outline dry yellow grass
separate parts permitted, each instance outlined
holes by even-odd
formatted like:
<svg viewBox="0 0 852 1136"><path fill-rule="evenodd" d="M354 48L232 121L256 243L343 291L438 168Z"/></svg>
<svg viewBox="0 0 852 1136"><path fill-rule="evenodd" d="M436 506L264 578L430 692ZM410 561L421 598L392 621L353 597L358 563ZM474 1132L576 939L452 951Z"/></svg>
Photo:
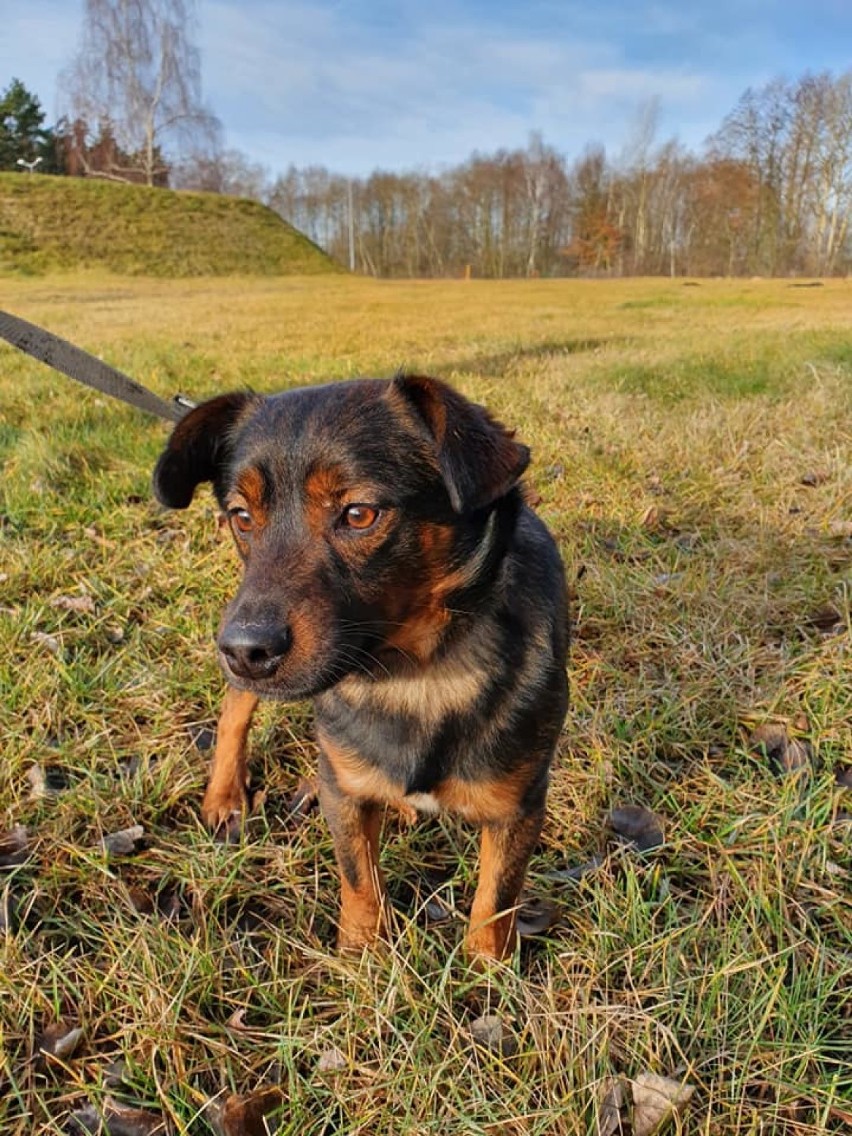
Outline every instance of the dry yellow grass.
<svg viewBox="0 0 852 1136"><path fill-rule="evenodd" d="M217 539L210 500L166 516L149 501L148 476L166 429L0 348L2 527L0 831L22 823L31 834L28 858L0 874L0 1130L62 1133L70 1113L105 1096L109 1061L126 1062L124 1096L166 1117L176 1133L209 1132L208 1100L280 1083L287 1099L276 1122L284 1133L596 1133L599 1088L606 1077L659 1073L696 1086L689 1109L674 1123L687 1133L840 1133L852 1114L849 1066L852 933L849 802L834 773L852 765L850 619L852 552L852 285L842 280L807 289L783 281L465 282L390 283L348 279L141 281L92 275L0 282L0 303L98 353L167 397L178 389L194 397L246 384L262 389L409 367L443 375L516 426L535 451L531 479L565 555L577 628L571 663L572 706L556 768L545 836L531 869L530 890L557 903L560 924L484 984L456 953L475 870L475 834L451 822L387 833L383 855L401 910L392 951L359 964L330 952L336 893L330 843L320 816L294 826L285 803L315 758L306 708L265 708L253 744L267 800L239 847L215 847L196 820L206 758L191 742L195 727L213 722L221 689L210 642L218 611L237 578L231 551ZM630 801L651 808L664 820L665 846L640 857L614 845L603 824L610 808ZM747 742L751 728L779 721L813 748L808 774L781 778ZM47 1073L29 1060L40 1030L58 1015L83 1026L79 1049ZM503 1057L472 1045L470 1023L484 1008L500 1015L516 1049ZM128 860L106 860L98 845L103 832L143 824L148 846ZM458 917L424 927L424 904L434 886ZM552 876L597 854L604 863L578 882ZM32 766L57 790L32 796ZM90 596L80 612L57 600Z"/></svg>

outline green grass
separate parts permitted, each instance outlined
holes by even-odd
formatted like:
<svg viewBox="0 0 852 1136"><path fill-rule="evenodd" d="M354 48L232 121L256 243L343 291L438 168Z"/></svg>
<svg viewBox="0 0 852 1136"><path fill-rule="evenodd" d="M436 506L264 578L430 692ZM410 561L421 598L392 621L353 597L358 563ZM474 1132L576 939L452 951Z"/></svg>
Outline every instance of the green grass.
<svg viewBox="0 0 852 1136"><path fill-rule="evenodd" d="M320 249L271 210L255 202L211 194L170 191L94 180L0 173L0 273L39 274L58 269L101 268L120 273L168 277L308 274L340 271Z"/></svg>
<svg viewBox="0 0 852 1136"><path fill-rule="evenodd" d="M267 793L240 846L217 847L197 820L207 758L192 742L197 728L214 723L222 688L211 645L219 613L239 572L206 494L185 514L165 514L149 499L149 475L167 428L0 347L2 571L0 587L0 831L26 824L32 845L25 863L0 872L0 897L9 926L0 936L0 1131L63 1133L70 1113L111 1093L167 1117L175 1133L211 1133L207 1101L281 1084L287 1099L278 1119L281 1133L595 1134L596 1100L604 1077L655 1072L696 1086L690 1109L676 1124L684 1133L817 1135L849 1128L852 928L849 792L835 784L835 770L852 765L850 669L852 293L846 281L793 292L782 282L709 282L688 290L667 282L383 283L348 278L166 281L79 275L0 280L0 304L75 340L160 392L200 396L247 383L261 390L410 366L444 375L516 426L535 451L530 479L565 555L576 630L570 668L572 704L553 779L547 824L528 879L531 892L557 903L560 924L486 979L470 971L458 951L476 874L476 833L451 820L405 828L389 817L382 857L399 910L392 949L357 962L331 950L337 896L331 844L321 816L292 822L286 801L316 762L308 707L264 706L253 737L256 777ZM814 748L810 775L779 778L747 738L764 721L784 722ZM665 845L641 858L613 845L604 823L610 808L632 802L652 808L664 822ZM31 1061L36 1037L59 1015L85 1030L75 1055L48 1071ZM484 1010L499 1014L517 1046L504 1058L471 1043L470 1024ZM108 860L98 846L102 834L141 823L146 844L134 857ZM424 904L435 887L456 917L435 927L424 924ZM599 852L604 864L577 883L550 876ZM33 799L28 772L40 766L53 791ZM107 1088L108 1066L123 1060L125 1088ZM828 604L839 618L825 633L812 620ZM86 610L67 610L66 598L83 596Z"/></svg>

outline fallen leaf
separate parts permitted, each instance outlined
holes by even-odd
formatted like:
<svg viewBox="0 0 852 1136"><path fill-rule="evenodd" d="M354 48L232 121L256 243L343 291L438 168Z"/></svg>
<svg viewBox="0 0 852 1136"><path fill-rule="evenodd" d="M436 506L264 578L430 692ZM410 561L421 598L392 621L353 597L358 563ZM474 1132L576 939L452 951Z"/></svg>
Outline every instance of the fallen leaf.
<svg viewBox="0 0 852 1136"><path fill-rule="evenodd" d="M346 1057L338 1047L332 1046L322 1052L317 1062L316 1071L319 1075L327 1075L343 1071L349 1067L349 1063Z"/></svg>
<svg viewBox="0 0 852 1136"><path fill-rule="evenodd" d="M664 838L661 820L650 810L640 805L628 805L611 810L607 818L607 824L614 834L640 851L646 851L662 845Z"/></svg>
<svg viewBox="0 0 852 1136"><path fill-rule="evenodd" d="M94 614L96 610L94 601L90 595L85 595L73 596L61 595L52 600L50 606L59 610L81 614Z"/></svg>
<svg viewBox="0 0 852 1136"><path fill-rule="evenodd" d="M517 1043L515 1038L505 1030L502 1018L495 1014L485 1014L473 1021L470 1028L471 1035L475 1043L504 1057L513 1055L517 1050Z"/></svg>
<svg viewBox="0 0 852 1136"><path fill-rule="evenodd" d="M110 856L129 856L136 852L140 843L144 837L145 833L144 827L140 825L136 825L104 836L101 842L101 847Z"/></svg>
<svg viewBox="0 0 852 1136"><path fill-rule="evenodd" d="M128 897L133 908L138 913L144 915L153 915L155 908L155 904L153 899L149 892L143 887L136 885L130 885L127 889Z"/></svg>
<svg viewBox="0 0 852 1136"><path fill-rule="evenodd" d="M630 1130L622 1113L628 1101L627 1086L623 1077L606 1077L601 1084L598 1099L598 1115L597 1136L620 1136Z"/></svg>
<svg viewBox="0 0 852 1136"><path fill-rule="evenodd" d="M600 868L603 863L603 857L599 855L595 855L588 861L582 864L563 869L557 869L546 873L546 878L557 880L568 880L577 881Z"/></svg>
<svg viewBox="0 0 852 1136"><path fill-rule="evenodd" d="M109 1088L116 1089L126 1089L128 1086L128 1067L125 1061L119 1059L114 1061L107 1065L104 1071L104 1085Z"/></svg>
<svg viewBox="0 0 852 1136"><path fill-rule="evenodd" d="M765 723L752 731L749 741L750 747L759 755L763 755L774 768L776 773L786 775L808 771L812 763L812 747L807 740L789 736L786 725L775 723Z"/></svg>
<svg viewBox="0 0 852 1136"><path fill-rule="evenodd" d="M844 621L840 612L831 604L826 604L809 615L806 621L806 625L825 635L837 634L844 629Z"/></svg>
<svg viewBox="0 0 852 1136"><path fill-rule="evenodd" d="M674 542L678 549L684 552L690 553L696 550L700 544L701 538L698 533L684 533L677 536Z"/></svg>
<svg viewBox="0 0 852 1136"><path fill-rule="evenodd" d="M30 786L29 800L35 800L42 799L48 795L45 773L42 767L38 764L34 764L28 768L26 776Z"/></svg>
<svg viewBox="0 0 852 1136"><path fill-rule="evenodd" d="M665 588L674 583L676 583L683 578L684 572L671 572L669 573L662 573L653 577L653 583L656 588Z"/></svg>
<svg viewBox="0 0 852 1136"><path fill-rule="evenodd" d="M123 1105L110 1097L106 1097L102 1106L89 1105L71 1115L72 1131L83 1136L165 1136L172 1131L166 1120L160 1115L141 1109Z"/></svg>
<svg viewBox="0 0 852 1136"><path fill-rule="evenodd" d="M695 1092L694 1087L668 1078L644 1072L632 1081L633 1111L633 1136L651 1136L658 1131L677 1114L683 1111Z"/></svg>
<svg viewBox="0 0 852 1136"><path fill-rule="evenodd" d="M538 897L523 897L516 916L516 926L518 934L523 938L532 937L542 934L558 922L558 910L555 904L548 900Z"/></svg>
<svg viewBox="0 0 852 1136"><path fill-rule="evenodd" d="M208 726L196 726L190 730L190 737L195 747L201 752L206 752L214 748L216 741L216 732L215 728Z"/></svg>
<svg viewBox="0 0 852 1136"><path fill-rule="evenodd" d="M75 1026L63 1019L59 1020L46 1027L36 1043L36 1053L38 1064L42 1067L48 1066L53 1059L63 1062L67 1061L77 1050L84 1036L82 1028Z"/></svg>
<svg viewBox="0 0 852 1136"><path fill-rule="evenodd" d="M800 484L807 487L816 487L826 482L829 478L828 472L821 470L813 470L805 473L800 479Z"/></svg>
<svg viewBox="0 0 852 1136"><path fill-rule="evenodd" d="M427 925L434 926L447 922L452 919L452 911L442 901L438 896L432 896L426 902L424 906L424 912Z"/></svg>
<svg viewBox="0 0 852 1136"><path fill-rule="evenodd" d="M315 779L302 777L299 781L294 791L287 801L288 816L294 820L302 820L315 808L318 802L318 793Z"/></svg>
<svg viewBox="0 0 852 1136"><path fill-rule="evenodd" d="M223 1101L213 1102L204 1112L215 1131L221 1136L267 1136L272 1130L266 1123L265 1117L283 1105L284 1097L282 1090L275 1085L252 1094L243 1096L231 1095Z"/></svg>
<svg viewBox="0 0 852 1136"><path fill-rule="evenodd" d="M30 640L40 646L42 646L55 655L58 655L61 651L61 645L60 640L56 637L40 631L34 631L30 633Z"/></svg>
<svg viewBox="0 0 852 1136"><path fill-rule="evenodd" d="M28 855L28 831L26 827L17 825L9 831L0 833L0 868L14 867L24 863Z"/></svg>

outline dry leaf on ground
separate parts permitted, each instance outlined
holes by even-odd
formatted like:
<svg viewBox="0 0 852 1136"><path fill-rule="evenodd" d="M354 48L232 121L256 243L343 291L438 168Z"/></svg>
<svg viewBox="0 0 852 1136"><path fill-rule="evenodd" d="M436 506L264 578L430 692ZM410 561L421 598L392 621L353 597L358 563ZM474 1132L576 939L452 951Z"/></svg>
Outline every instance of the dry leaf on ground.
<svg viewBox="0 0 852 1136"><path fill-rule="evenodd" d="M633 1136L651 1136L656 1133L677 1113L681 1113L686 1107L694 1093L694 1087L668 1078L645 1072L634 1079L631 1086L634 1105L633 1114Z"/></svg>
<svg viewBox="0 0 852 1136"><path fill-rule="evenodd" d="M523 898L516 917L516 925L518 934L522 937L531 937L542 934L558 922L558 910L554 902L538 897L529 896Z"/></svg>
<svg viewBox="0 0 852 1136"><path fill-rule="evenodd" d="M424 914L427 925L432 926L436 926L450 921L453 917L453 912L436 894L427 900L424 906Z"/></svg>
<svg viewBox="0 0 852 1136"><path fill-rule="evenodd" d="M517 1051L517 1041L511 1034L506 1031L502 1018L496 1014L485 1014L473 1021L470 1028L471 1035L475 1043L504 1057L510 1056Z"/></svg>
<svg viewBox="0 0 852 1136"><path fill-rule="evenodd" d="M349 1067L349 1063L346 1057L340 1049L335 1046L331 1046L320 1054L316 1067L316 1072L321 1075L327 1075L343 1071Z"/></svg>
<svg viewBox="0 0 852 1136"><path fill-rule="evenodd" d="M825 604L812 612L806 619L807 626L827 636L838 633L844 630L844 620L840 611L832 604Z"/></svg>
<svg viewBox="0 0 852 1136"><path fill-rule="evenodd" d="M661 845L664 839L662 824L658 817L650 810L642 806L628 805L611 810L607 818L607 824L616 836L633 845L640 851L646 851Z"/></svg>
<svg viewBox="0 0 852 1136"><path fill-rule="evenodd" d="M60 1019L46 1027L36 1042L36 1053L37 1063L43 1068L50 1066L54 1059L60 1062L65 1062L71 1058L77 1050L84 1036L83 1029L64 1019Z"/></svg>
<svg viewBox="0 0 852 1136"><path fill-rule="evenodd" d="M135 825L128 828L106 835L102 838L101 845L104 851L111 856L129 856L135 853L144 837L145 833L144 827L140 825Z"/></svg>
<svg viewBox="0 0 852 1136"><path fill-rule="evenodd" d="M0 833L0 868L14 867L24 863L28 855L28 832L26 826L16 825L11 830Z"/></svg>
<svg viewBox="0 0 852 1136"><path fill-rule="evenodd" d="M315 779L302 777L299 781L293 793L287 801L287 809L289 818L296 821L301 821L315 808L318 802L318 793Z"/></svg>
<svg viewBox="0 0 852 1136"><path fill-rule="evenodd" d="M34 631L30 633L31 642L44 647L51 653L55 655L60 654L62 648L60 640L56 637L44 632Z"/></svg>
<svg viewBox="0 0 852 1136"><path fill-rule="evenodd" d="M606 1077L600 1085L598 1100L598 1117L597 1136L621 1136L629 1131L629 1125L623 1112L628 1102L628 1093L626 1081L621 1077Z"/></svg>
<svg viewBox="0 0 852 1136"><path fill-rule="evenodd" d="M46 776L43 767L38 764L34 764L28 768L26 775L27 780L30 786L29 799L33 801L42 799L49 795Z"/></svg>
<svg viewBox="0 0 852 1136"><path fill-rule="evenodd" d="M232 1095L223 1100L211 1103L205 1111L205 1115L213 1128L220 1136L266 1136L274 1130L274 1126L266 1123L265 1118L283 1104L284 1098L282 1090L276 1086L271 1086L246 1096Z"/></svg>
<svg viewBox="0 0 852 1136"><path fill-rule="evenodd" d="M108 1096L101 1107L89 1105L71 1115L72 1132L85 1136L165 1136L172 1131L162 1116L148 1111L123 1105Z"/></svg>
<svg viewBox="0 0 852 1136"><path fill-rule="evenodd" d="M749 740L749 745L752 750L766 758L778 774L785 775L809 771L812 763L812 747L807 740L790 736L786 725L775 723L766 723L754 729Z"/></svg>
<svg viewBox="0 0 852 1136"><path fill-rule="evenodd" d="M61 595L52 600L50 606L59 610L81 614L93 614L96 610L94 601L91 596L85 594L76 596Z"/></svg>
<svg viewBox="0 0 852 1136"><path fill-rule="evenodd" d="M599 855L595 855L588 861L582 864L563 869L556 869L546 873L546 878L557 880L569 880L578 881L600 868L604 861L603 857Z"/></svg>
<svg viewBox="0 0 852 1136"><path fill-rule="evenodd" d="M196 725L190 729L190 737L195 748L201 752L207 752L213 749L216 743L216 727L207 725Z"/></svg>

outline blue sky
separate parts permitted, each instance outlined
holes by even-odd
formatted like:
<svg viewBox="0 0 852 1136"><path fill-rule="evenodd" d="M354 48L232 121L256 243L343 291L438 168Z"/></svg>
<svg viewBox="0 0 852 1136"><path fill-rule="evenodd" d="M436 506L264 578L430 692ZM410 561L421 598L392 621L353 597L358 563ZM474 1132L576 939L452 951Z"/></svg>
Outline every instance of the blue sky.
<svg viewBox="0 0 852 1136"><path fill-rule="evenodd" d="M748 86L759 86L780 73L794 78L808 70L841 72L852 67L852 0L487 0L198 0L198 44L201 49L205 98L225 127L226 141L275 173L295 165L322 164L341 173L362 174L374 169L440 168L464 160L472 152L524 146L531 131L540 130L549 144L573 157L595 140L616 157L630 137L643 107L659 101L658 141L676 136L689 147L699 147ZM15 75L38 94L51 120L60 109L55 79L74 51L81 22L82 0L0 0L0 89Z"/></svg>

